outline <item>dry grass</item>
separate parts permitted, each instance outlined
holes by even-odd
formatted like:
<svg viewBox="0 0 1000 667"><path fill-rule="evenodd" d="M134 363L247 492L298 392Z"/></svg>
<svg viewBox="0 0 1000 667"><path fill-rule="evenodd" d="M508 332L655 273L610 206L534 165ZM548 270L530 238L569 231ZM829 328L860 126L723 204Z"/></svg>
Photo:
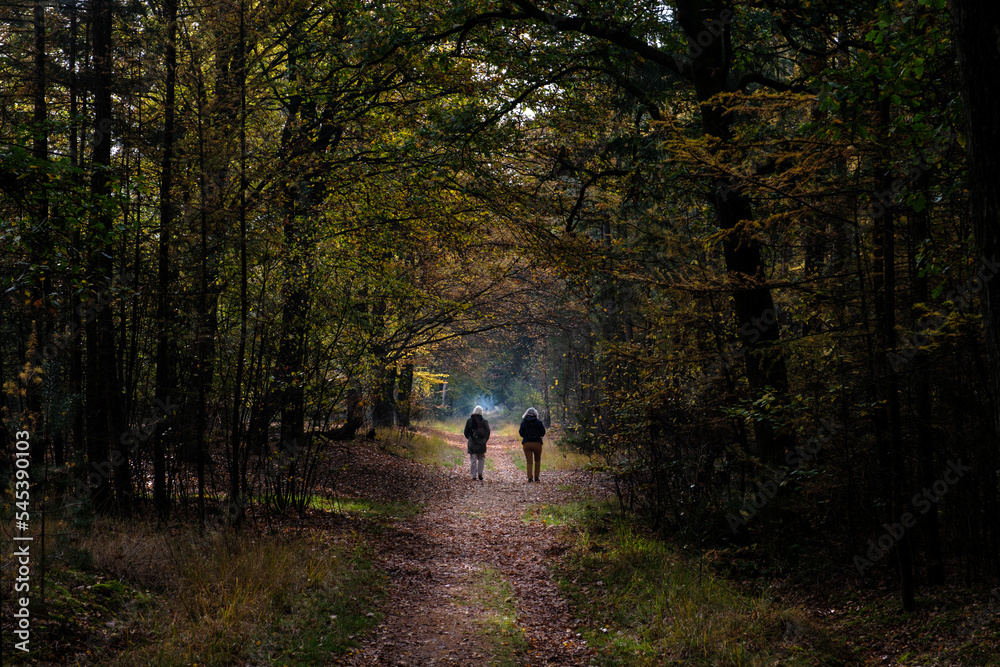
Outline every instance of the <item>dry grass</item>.
<svg viewBox="0 0 1000 667"><path fill-rule="evenodd" d="M200 534L192 529L159 534L141 523L115 524L102 522L82 546L92 551L95 569L140 587L160 589L164 593L155 604L123 621L129 624L127 648L117 654L100 656L103 664L128 665L228 665L262 661L307 664L327 661L353 644L353 635L375 622L374 603L383 582L367 568L370 554L327 545L312 535L292 537L225 533Z"/></svg>
<svg viewBox="0 0 1000 667"><path fill-rule="evenodd" d="M492 436L511 437L515 438L519 437L518 430L519 430L520 422L514 423L506 421L491 425Z"/></svg>
<svg viewBox="0 0 1000 667"><path fill-rule="evenodd" d="M332 566L300 546L271 540L260 541L216 533L203 539L182 540L171 546L170 554L177 584L167 613L157 621L156 629L162 640L144 650L137 650L127 662L159 664L229 664L240 659L261 633L261 628L271 624L288 598L302 593L325 579Z"/></svg>
<svg viewBox="0 0 1000 667"><path fill-rule="evenodd" d="M591 461L590 457L564 446L560 446L557 442L557 433L550 439L550 435L546 436L542 452L541 465L542 471L549 470L584 470ZM516 449L512 454L515 464L520 470L524 471L526 467L526 462L522 451Z"/></svg>
<svg viewBox="0 0 1000 667"><path fill-rule="evenodd" d="M147 523L140 521L101 521L96 522L90 535L83 539L80 546L91 554L95 569L140 588L163 590L174 581L173 571L170 565L170 534L156 531Z"/></svg>
<svg viewBox="0 0 1000 667"><path fill-rule="evenodd" d="M451 445L444 439L432 434L424 434L392 429L379 430L377 436L380 441L387 443L386 448L393 454L414 460L436 468L447 467L454 467L462 464L465 459L465 452Z"/></svg>

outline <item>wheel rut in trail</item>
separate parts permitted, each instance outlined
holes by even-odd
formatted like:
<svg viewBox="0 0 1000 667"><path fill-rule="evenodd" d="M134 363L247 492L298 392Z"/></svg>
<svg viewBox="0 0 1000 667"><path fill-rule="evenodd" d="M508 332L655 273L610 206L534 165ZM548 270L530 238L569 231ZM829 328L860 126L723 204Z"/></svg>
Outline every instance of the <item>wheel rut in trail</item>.
<svg viewBox="0 0 1000 667"><path fill-rule="evenodd" d="M563 550L556 531L538 522L528 524L521 520L528 505L563 502L573 497L569 490L581 473L546 470L543 452L541 484L527 483L525 474L515 466L511 455L521 456L520 442L512 438L493 437L487 455L496 468L484 472L485 481L471 481L467 464L441 473L441 482L449 491L429 498L424 512L399 526L393 535L379 545L381 563L393 580L376 634L342 664L359 666L489 665L494 649L481 628L488 614L477 601L477 589L490 577L505 579L513 591L510 601L516 609L516 621L529 645L519 664L535 666L554 665L589 665L592 651L576 634L579 623L573 619L549 572L548 563ZM465 450L465 441L459 435L446 435L450 444ZM392 483L406 484L405 477Z"/></svg>

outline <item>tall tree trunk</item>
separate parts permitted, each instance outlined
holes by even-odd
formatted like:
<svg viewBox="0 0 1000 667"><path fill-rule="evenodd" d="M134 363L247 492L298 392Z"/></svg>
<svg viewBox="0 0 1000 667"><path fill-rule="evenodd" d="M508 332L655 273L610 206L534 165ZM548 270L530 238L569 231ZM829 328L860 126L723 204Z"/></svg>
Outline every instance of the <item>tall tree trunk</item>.
<svg viewBox="0 0 1000 667"><path fill-rule="evenodd" d="M412 404L412 394L414 375L414 367L412 361L405 361L402 366L398 382L397 407L398 425L402 428L407 428L411 426Z"/></svg>
<svg viewBox="0 0 1000 667"><path fill-rule="evenodd" d="M46 88L46 42L45 9L46 4L45 0L35 0L33 15L34 56L33 91L34 102L33 107L33 155L36 160L43 161L48 158ZM48 203L44 193L40 198L38 223L42 225L48 214ZM47 190L43 187L42 194Z"/></svg>
<svg viewBox="0 0 1000 667"><path fill-rule="evenodd" d="M295 202L297 190L289 186L286 192L286 214L284 228L287 270L282 309L282 331L278 354L279 376L283 405L281 414L280 445L283 451L293 453L297 451L304 434L304 367L306 328L308 255L307 240L309 236L299 223Z"/></svg>
<svg viewBox="0 0 1000 667"><path fill-rule="evenodd" d="M186 451L184 456L196 462L199 488L199 508L203 507L205 464L208 454L208 411L213 382L216 347L218 298L215 286L219 270L219 239L221 230L234 228L238 225L228 196L232 163L238 137L234 137L233 128L238 125L240 114L240 86L233 76L243 71L242 56L244 50L243 3L237 6L223 3L212 6L205 20L214 37L215 98L209 103L205 84L200 74L196 77L196 91L198 99L199 189L200 200L199 287L196 300L195 343L197 370L194 375L195 403L193 410L195 425L194 452ZM241 523L244 507L241 452L238 448L229 452L228 469L230 477L230 521L237 526ZM237 428L229 443L242 436L242 428ZM231 407L234 413L241 413L242 407L239 402Z"/></svg>
<svg viewBox="0 0 1000 667"><path fill-rule="evenodd" d="M548 339L546 339L543 347L542 370L543 408L544 412L543 423L547 428L551 426L551 408L549 396L549 360Z"/></svg>
<svg viewBox="0 0 1000 667"><path fill-rule="evenodd" d="M920 483L922 487L931 488L938 472L934 454L934 441L935 413L932 403L932 377L930 365L918 357L915 361L915 390L917 441ZM927 551L927 582L931 585L942 585L945 580L944 562L937 504L932 504L921 524ZM911 247L931 237L930 205L921 211L910 211L909 216L912 230ZM910 261L913 287L911 305L927 303L930 297L928 276L922 274L914 254ZM925 194L925 200L930 202L929 175L925 173L920 182L921 189ZM920 313L914 312L913 321L920 321Z"/></svg>
<svg viewBox="0 0 1000 667"><path fill-rule="evenodd" d="M164 141L161 168L160 191L160 221L158 251L158 277L159 289L157 310L158 342L156 364L156 395L161 403L168 403L176 383L173 360L175 355L171 326L172 320L170 292L170 246L171 228L174 211L172 198L175 110L177 6L177 0L165 0L164 8L166 27L165 61L166 71L164 110ZM166 442L170 419L169 415L159 425L152 442L154 506L159 519L165 522L169 513L169 501L166 489Z"/></svg>
<svg viewBox="0 0 1000 667"><path fill-rule="evenodd" d="M1000 83L995 76L1000 67L1000 48L995 37L1000 31L1000 5L969 0L952 0L956 30L956 40L964 106L970 193L977 249L982 260L993 261L1000 255L1000 184L995 177L1000 171L1000 126L995 122L1000 115ZM1000 432L1000 287L995 280L985 281L982 296L983 321L986 337L995 427Z"/></svg>
<svg viewBox="0 0 1000 667"><path fill-rule="evenodd" d="M45 0L35 0L33 11L33 45L34 57L32 83L33 93L33 157L39 165L39 174L46 174L40 167L48 160L48 143L46 93L46 43ZM49 219L48 184L43 184L37 190L34 211L34 235L38 239L32 243L33 266L43 267L48 264L44 255L47 245L43 239L48 236ZM44 306L39 310L36 330L39 351L49 342L52 330L52 321L48 314L50 287L50 275L46 272L40 276L39 299ZM29 414L39 416L38 425L44 424L42 417L43 407L39 388L28 385L26 396ZM31 461L44 463L46 442L52 434L45 432L36 434L30 441Z"/></svg>
<svg viewBox="0 0 1000 667"><path fill-rule="evenodd" d="M121 403L111 307L96 301L96 314L87 325L87 443L88 461L97 481L93 494L94 505L99 511L106 512L112 510L112 480L120 511L127 514L131 505L131 489L129 451L119 441L122 432ZM92 0L90 6L94 83L94 129L90 191L96 205L90 221L89 236L89 268L92 284L107 291L93 293L94 300L108 300L112 297L114 260L113 223L109 201L111 193L112 93L112 46L113 4L111 0Z"/></svg>
<svg viewBox="0 0 1000 667"><path fill-rule="evenodd" d="M393 362L391 366L381 368L376 381L373 409L373 427L392 427L395 422L396 407L394 398L397 375L397 366ZM376 359L384 359L384 353L380 354L376 351Z"/></svg>
<svg viewBox="0 0 1000 667"><path fill-rule="evenodd" d="M194 427L194 438L193 451L187 446L179 454L186 460L200 461L207 447L207 397L213 374L214 352L212 337L214 327L213 312L209 304L208 292L210 265L208 241L209 229L209 171L207 151L207 123L203 115L207 103L200 78L198 82L199 114L197 127L198 137L199 184L199 205L198 227L200 232L198 261L199 265L199 285L195 302L194 329L194 347L196 366L193 376L195 386ZM238 494L230 497L230 508L243 508ZM235 465L231 456L229 462L230 479L232 483ZM203 476L199 474L198 484L201 489ZM228 519L238 525L240 521L233 521L232 512ZM234 407L234 412L239 410L238 402ZM241 371L237 366L237 375Z"/></svg>
<svg viewBox="0 0 1000 667"><path fill-rule="evenodd" d="M872 277L876 318L876 368L881 389L879 393L885 402L881 412L881 438L883 484L890 495L889 515L883 517L891 524L897 522L907 507L908 489L903 456L899 388L899 377L889 360L895 355L896 333L895 208L889 205L873 222L874 270ZM896 542L895 550L899 569L902 603L906 611L914 610L914 587L910 532L905 532ZM880 192L892 191L893 181L891 162L886 155L876 166L879 177ZM885 145L889 145L890 100L880 102L880 127Z"/></svg>
<svg viewBox="0 0 1000 667"><path fill-rule="evenodd" d="M239 11L239 29L237 59L237 77L239 88L239 160L240 177L239 192L240 301L240 336L238 344L236 377L234 387L233 422L231 433L230 491L230 522L236 526L241 526L245 515L245 501L246 469L248 458L243 441L243 383L246 361L246 343L249 313L248 288L246 170L246 27L244 2L240 0ZM203 498L203 457L199 457L199 499Z"/></svg>
<svg viewBox="0 0 1000 667"><path fill-rule="evenodd" d="M783 397L788 393L788 381L784 357L772 348L780 341L780 328L770 288L766 285L766 272L759 239L754 235L752 206L742 187L724 187L718 192L714 202L719 227L727 232L723 241L726 268L733 291L733 305L741 339L747 351L745 358L748 382L755 398L768 389ZM715 96L729 91L730 66L733 58L727 18L732 16L731 4L722 0L678 0L676 4L678 20L691 44L701 44L698 39L706 33L706 24L723 25L724 32L716 36L691 63L690 77L695 88L704 133L724 145L732 139L732 120ZM792 434L777 430L769 419L761 419L754 422L755 437L761 461L777 465L783 461L785 450L793 446Z"/></svg>
<svg viewBox="0 0 1000 667"><path fill-rule="evenodd" d="M69 156L71 164L78 169L83 161L79 149L78 102L78 81L76 73L77 65L78 13L76 3L71 3L70 8L69 63ZM83 351L81 338L77 336L71 341L70 348L69 379L69 392L75 397L72 407L72 440L74 448L78 451L82 451L84 444L84 411L80 400L83 395ZM75 286L69 278L66 282L65 302L68 308L68 324L74 331L78 331L78 326L82 326L77 310L79 304ZM82 244L80 228L75 227L72 234L71 246L74 250L72 260L79 267ZM61 465L62 461L57 461L56 465Z"/></svg>
<svg viewBox="0 0 1000 667"><path fill-rule="evenodd" d="M286 259L286 274L283 288L282 325L278 356L278 375L284 401L281 416L280 441L283 452L297 452L304 438L305 396L304 364L306 353L307 315L311 277L312 227L301 220L313 204L313 186L305 174L289 175L284 191L285 218L283 227ZM310 114L315 105L304 105L303 95L297 93L291 96L281 139L282 150L287 156L304 147L303 127L311 120ZM300 76L298 55L296 49L301 37L296 28L291 39L287 67L289 80L297 84Z"/></svg>
<svg viewBox="0 0 1000 667"><path fill-rule="evenodd" d="M953 0L952 5L965 120L966 147L974 231L977 249L981 262L995 263L1000 257L1000 183L996 180L1000 169L1000 126L996 121L1000 114L1000 83L996 75L1000 68L1000 46L996 37L1000 32L1000 3L972 0ZM988 490L986 524L993 526L988 551L995 556L1000 546L1000 532L995 528L1000 522L998 512L996 454L1000 441L1000 280L983 280L981 303L986 344L994 436L989 448L992 453L990 470L984 471L985 485Z"/></svg>

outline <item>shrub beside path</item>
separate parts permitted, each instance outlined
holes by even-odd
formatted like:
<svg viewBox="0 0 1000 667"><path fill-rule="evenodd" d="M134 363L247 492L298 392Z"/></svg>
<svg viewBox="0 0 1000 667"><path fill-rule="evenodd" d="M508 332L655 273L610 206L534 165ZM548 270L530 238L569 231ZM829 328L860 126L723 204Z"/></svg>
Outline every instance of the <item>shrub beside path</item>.
<svg viewBox="0 0 1000 667"><path fill-rule="evenodd" d="M526 483L526 474L516 467L512 456L521 456L520 442L515 438L494 436L489 443L488 456L493 462L481 481L471 482L467 465L438 471L429 470L442 492L423 498L426 510L385 535L379 540L380 564L393 579L377 631L355 654L342 660L342 664L409 666L440 665L590 665L592 651L576 634L581 621L573 618L549 572L549 565L565 550L558 530L521 519L530 505L565 502L579 496L589 477L575 471L547 471L543 452L541 483ZM464 453L465 442L461 435L437 433ZM385 484L408 485L406 477L392 477Z"/></svg>

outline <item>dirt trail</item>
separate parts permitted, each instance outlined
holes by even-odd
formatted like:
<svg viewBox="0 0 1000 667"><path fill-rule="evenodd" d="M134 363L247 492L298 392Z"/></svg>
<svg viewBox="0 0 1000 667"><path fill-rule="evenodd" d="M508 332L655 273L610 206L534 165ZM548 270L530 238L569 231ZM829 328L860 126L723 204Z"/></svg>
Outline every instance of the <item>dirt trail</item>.
<svg viewBox="0 0 1000 667"><path fill-rule="evenodd" d="M497 571L511 584L518 623L530 645L522 665L590 665L591 651L576 635L577 627L546 566L563 551L556 531L538 522L527 524L521 520L527 505L567 501L577 484L586 482L580 473L546 470L544 452L540 483L527 483L525 473L516 468L511 455L522 456L519 440L494 436L489 443L488 454L496 468L485 472L485 481L470 481L468 464L442 472L441 479L448 492L431 494L424 512L402 525L384 544L380 558L394 580L377 634L344 664L410 666L439 665L490 665L491 647L479 629L486 612L474 602L474 587L485 578L484 567ZM447 435L450 444L465 450L465 441L458 435Z"/></svg>

